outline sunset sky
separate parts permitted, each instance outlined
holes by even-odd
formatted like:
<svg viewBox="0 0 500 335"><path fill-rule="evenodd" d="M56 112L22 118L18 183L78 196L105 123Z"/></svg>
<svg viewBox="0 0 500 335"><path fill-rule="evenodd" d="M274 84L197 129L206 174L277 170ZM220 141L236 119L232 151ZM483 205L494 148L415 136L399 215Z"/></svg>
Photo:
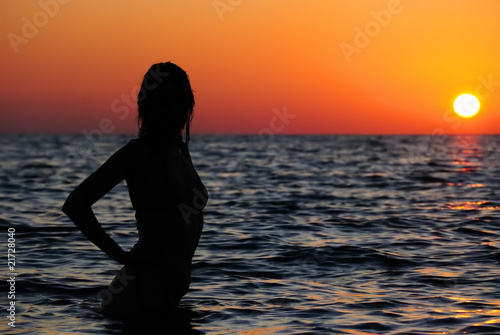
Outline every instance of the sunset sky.
<svg viewBox="0 0 500 335"><path fill-rule="evenodd" d="M135 101L137 89L147 68L155 62L172 61L188 71L196 99L193 133L249 133L270 132L284 134L379 134L500 133L500 46L498 42L500 1L496 0L197 0L58 0L0 0L0 133L79 133L99 128L112 133L137 132ZM481 109L475 118L463 119L452 112L454 98L463 93L472 93L481 101Z"/></svg>

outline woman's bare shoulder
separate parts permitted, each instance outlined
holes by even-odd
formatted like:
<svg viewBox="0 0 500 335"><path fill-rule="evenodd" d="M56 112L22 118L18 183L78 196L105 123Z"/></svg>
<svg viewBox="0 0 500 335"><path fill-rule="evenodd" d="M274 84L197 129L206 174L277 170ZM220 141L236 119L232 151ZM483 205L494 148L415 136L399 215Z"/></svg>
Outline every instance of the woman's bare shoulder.
<svg viewBox="0 0 500 335"><path fill-rule="evenodd" d="M129 142L124 146L135 148L141 146L143 141L138 137L136 137L129 140Z"/></svg>
<svg viewBox="0 0 500 335"><path fill-rule="evenodd" d="M120 150L130 155L136 155L143 151L145 146L143 142L140 138L134 138L128 141Z"/></svg>
<svg viewBox="0 0 500 335"><path fill-rule="evenodd" d="M141 156L144 149L142 148L143 144L141 142L139 138L134 138L128 142L124 145L110 157L106 163L110 164L127 166L134 165L133 163L140 159Z"/></svg>

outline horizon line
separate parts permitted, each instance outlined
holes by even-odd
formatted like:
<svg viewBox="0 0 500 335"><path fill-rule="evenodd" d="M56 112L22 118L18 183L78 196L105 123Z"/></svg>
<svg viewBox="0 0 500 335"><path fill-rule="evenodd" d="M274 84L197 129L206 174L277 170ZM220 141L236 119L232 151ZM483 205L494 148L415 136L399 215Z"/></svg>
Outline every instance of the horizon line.
<svg viewBox="0 0 500 335"><path fill-rule="evenodd" d="M496 133L441 133L437 134L429 133L280 133L270 134L248 133L221 133L202 132L198 133L191 133L191 137L200 136L261 136L265 137L282 136L495 136L500 135L500 132ZM69 133L59 132L0 132L0 136L80 136L89 136L83 133L67 132ZM130 136L137 137L137 133L123 132L115 132L117 133L100 134L100 136Z"/></svg>

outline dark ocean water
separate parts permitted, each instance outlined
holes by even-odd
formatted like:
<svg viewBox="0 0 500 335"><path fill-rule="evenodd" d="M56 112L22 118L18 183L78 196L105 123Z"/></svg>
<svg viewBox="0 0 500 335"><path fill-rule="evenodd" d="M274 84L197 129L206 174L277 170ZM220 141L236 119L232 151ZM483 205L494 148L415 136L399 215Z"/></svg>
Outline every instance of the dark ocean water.
<svg viewBox="0 0 500 335"><path fill-rule="evenodd" d="M205 231L195 257L191 290L183 299L181 316L163 322L166 334L231 334L252 335L277 334L500 334L500 136L277 136L264 138L247 136L194 136L191 145L193 159L211 195L206 211ZM89 140L82 136L5 136L0 136L0 242L3 258L0 275L1 313L0 332L10 334L130 334L152 320L134 320L140 324L134 326L100 316L92 309L98 306L98 291L108 284L119 266L88 242L60 211L63 201L70 191L110 155L130 139L125 136L111 136ZM125 185L120 185L93 207L107 231L127 249L137 240L133 213ZM7 327L7 229L16 229L16 328Z"/></svg>

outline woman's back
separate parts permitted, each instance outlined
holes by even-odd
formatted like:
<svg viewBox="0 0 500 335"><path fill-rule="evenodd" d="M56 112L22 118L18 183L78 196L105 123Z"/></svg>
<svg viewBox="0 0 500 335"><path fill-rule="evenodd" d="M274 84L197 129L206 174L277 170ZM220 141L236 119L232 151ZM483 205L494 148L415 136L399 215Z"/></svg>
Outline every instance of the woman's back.
<svg viewBox="0 0 500 335"><path fill-rule="evenodd" d="M126 178L132 204L136 212L137 225L141 239L147 240L149 245L187 256L190 261L200 237L203 223L202 210L205 206L208 198L207 192L192 164L187 147L181 142L168 142L152 144L142 139L137 139L130 142L133 164L130 172Z"/></svg>
<svg viewBox="0 0 500 335"><path fill-rule="evenodd" d="M161 212L169 215L178 213L180 204L191 204L193 200L193 188L207 195L206 190L191 162L188 150L182 142L150 143L143 139L136 139L129 142L131 154L131 168L126 178L133 207L136 211Z"/></svg>

